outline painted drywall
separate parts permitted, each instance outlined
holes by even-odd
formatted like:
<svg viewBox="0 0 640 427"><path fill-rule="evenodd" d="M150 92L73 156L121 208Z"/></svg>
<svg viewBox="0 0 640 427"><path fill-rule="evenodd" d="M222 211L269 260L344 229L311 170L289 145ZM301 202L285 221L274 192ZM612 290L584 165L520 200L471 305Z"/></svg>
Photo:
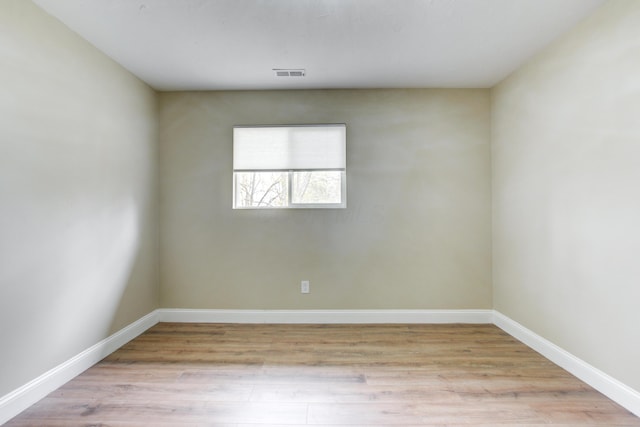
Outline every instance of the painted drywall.
<svg viewBox="0 0 640 427"><path fill-rule="evenodd" d="M277 91L162 93L160 97L161 279L161 306L175 308L258 309L491 309L490 178L490 101L489 90L324 90L320 91ZM298 124L303 123L347 123L347 209L310 210L232 210L232 126L242 124ZM300 280L310 280L311 294L300 294Z"/></svg>
<svg viewBox="0 0 640 427"><path fill-rule="evenodd" d="M0 397L28 382L158 307L157 262L157 97L151 89L29 1L3 0L0 4L0 202Z"/></svg>
<svg viewBox="0 0 640 427"><path fill-rule="evenodd" d="M496 309L592 365L635 389L640 391L640 309L640 123L640 2L633 0L612 0L492 91L492 110L494 301Z"/></svg>

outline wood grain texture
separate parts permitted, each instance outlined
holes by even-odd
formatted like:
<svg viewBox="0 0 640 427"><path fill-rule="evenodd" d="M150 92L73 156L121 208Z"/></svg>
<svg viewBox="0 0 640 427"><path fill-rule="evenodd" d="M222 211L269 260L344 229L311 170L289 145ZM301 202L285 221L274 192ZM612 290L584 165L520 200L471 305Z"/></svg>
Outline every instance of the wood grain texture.
<svg viewBox="0 0 640 427"><path fill-rule="evenodd" d="M296 425L333 426L496 426L640 426L640 419L505 333L493 325L258 325L236 324L182 324L160 323L8 422L6 426L231 426L235 427Z"/></svg>

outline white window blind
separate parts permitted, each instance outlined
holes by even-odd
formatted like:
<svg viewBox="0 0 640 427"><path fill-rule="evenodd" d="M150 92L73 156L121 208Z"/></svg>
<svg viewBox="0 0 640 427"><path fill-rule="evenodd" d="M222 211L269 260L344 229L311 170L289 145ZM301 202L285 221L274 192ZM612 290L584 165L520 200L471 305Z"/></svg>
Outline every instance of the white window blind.
<svg viewBox="0 0 640 427"><path fill-rule="evenodd" d="M233 130L233 171L288 170L344 170L346 166L346 124L332 124L330 125L270 126L236 126Z"/></svg>

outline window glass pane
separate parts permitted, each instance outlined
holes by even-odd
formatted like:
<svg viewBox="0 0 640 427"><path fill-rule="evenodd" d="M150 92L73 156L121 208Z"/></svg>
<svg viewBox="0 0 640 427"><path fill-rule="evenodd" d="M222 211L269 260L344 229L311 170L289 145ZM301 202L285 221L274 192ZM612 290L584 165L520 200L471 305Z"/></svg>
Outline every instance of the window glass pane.
<svg viewBox="0 0 640 427"><path fill-rule="evenodd" d="M286 207L288 196L288 179L287 172L235 172L235 178L236 182L235 189L235 206L239 208L246 207Z"/></svg>
<svg viewBox="0 0 640 427"><path fill-rule="evenodd" d="M339 204L342 200L342 184L341 179L343 172L339 171L294 171L292 178L292 203L299 204L317 204L321 203L332 204Z"/></svg>

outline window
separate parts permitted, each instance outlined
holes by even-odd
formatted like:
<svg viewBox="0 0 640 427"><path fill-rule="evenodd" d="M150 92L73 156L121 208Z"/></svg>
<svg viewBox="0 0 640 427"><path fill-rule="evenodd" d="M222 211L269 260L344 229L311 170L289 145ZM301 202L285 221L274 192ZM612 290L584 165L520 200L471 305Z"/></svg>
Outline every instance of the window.
<svg viewBox="0 0 640 427"><path fill-rule="evenodd" d="M268 126L235 126L233 130L233 166L234 172L233 209L280 208L346 208L346 124L330 124L325 125Z"/></svg>

